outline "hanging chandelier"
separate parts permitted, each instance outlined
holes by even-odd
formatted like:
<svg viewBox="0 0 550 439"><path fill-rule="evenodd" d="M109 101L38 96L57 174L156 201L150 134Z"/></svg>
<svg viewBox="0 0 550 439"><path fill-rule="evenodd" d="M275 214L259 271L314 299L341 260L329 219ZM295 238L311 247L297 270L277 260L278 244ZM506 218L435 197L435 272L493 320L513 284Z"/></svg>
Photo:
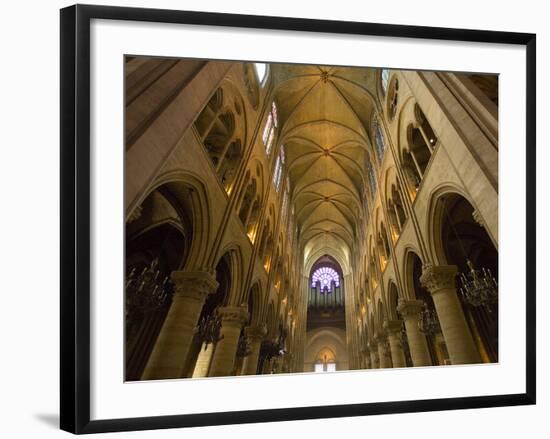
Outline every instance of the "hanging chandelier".
<svg viewBox="0 0 550 439"><path fill-rule="evenodd" d="M173 290L173 285L168 276L162 277L159 267L159 259L155 258L150 265L145 267L139 273L135 267L130 272L127 278L125 288L125 293L126 313L127 317L136 316L140 316L156 310L163 306L171 297Z"/></svg>
<svg viewBox="0 0 550 439"><path fill-rule="evenodd" d="M470 260L468 258L467 263L469 270L467 274L461 273L459 276L461 286L460 288L460 292L465 302L475 307L483 306L490 312L490 305L495 304L498 299L498 285L496 280L489 269L481 268L480 270L476 270Z"/></svg>
<svg viewBox="0 0 550 439"><path fill-rule="evenodd" d="M418 324L419 330L426 335L433 335L440 332L440 327L438 318L435 309L431 308L425 303L423 311L421 313L420 318Z"/></svg>
<svg viewBox="0 0 550 439"><path fill-rule="evenodd" d="M205 351L208 345L208 344L215 343L223 339L224 337L220 335L221 323L221 319L216 308L213 312L206 316L203 316L199 322L197 329L198 336L205 346Z"/></svg>
<svg viewBox="0 0 550 439"><path fill-rule="evenodd" d="M490 270L483 267L479 270L475 268L473 264L469 258L465 248L447 209L445 209L448 221L459 245L461 251L466 261L469 271L466 273L460 273L458 277L461 285L459 289L461 295L465 303L469 304L474 307L478 307L483 306L490 314L492 311L490 306L498 302L498 284Z"/></svg>
<svg viewBox="0 0 550 439"><path fill-rule="evenodd" d="M237 347L236 356L242 358L246 357L251 354L251 349L250 344L247 337L244 333L242 333L239 338Z"/></svg>

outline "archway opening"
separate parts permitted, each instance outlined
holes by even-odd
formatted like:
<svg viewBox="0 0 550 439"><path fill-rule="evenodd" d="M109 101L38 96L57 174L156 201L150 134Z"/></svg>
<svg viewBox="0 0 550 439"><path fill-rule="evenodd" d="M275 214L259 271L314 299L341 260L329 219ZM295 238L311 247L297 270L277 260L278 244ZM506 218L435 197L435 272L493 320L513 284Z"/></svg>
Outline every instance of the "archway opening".
<svg viewBox="0 0 550 439"><path fill-rule="evenodd" d="M456 278L457 291L469 326L483 361L488 362L498 362L498 252L478 217L472 205L462 196L454 193L447 195L439 201L441 224L441 249L448 264L457 266L459 274ZM470 280L474 274L479 278L476 282L488 283L494 287L489 297L484 297Z"/></svg>
<svg viewBox="0 0 550 439"><path fill-rule="evenodd" d="M161 329L172 301L173 286L169 277L173 271L180 270L185 263L190 253L193 236L192 209L190 205L180 202L170 189L168 184L153 190L126 222L125 279L125 379L130 382L140 379Z"/></svg>

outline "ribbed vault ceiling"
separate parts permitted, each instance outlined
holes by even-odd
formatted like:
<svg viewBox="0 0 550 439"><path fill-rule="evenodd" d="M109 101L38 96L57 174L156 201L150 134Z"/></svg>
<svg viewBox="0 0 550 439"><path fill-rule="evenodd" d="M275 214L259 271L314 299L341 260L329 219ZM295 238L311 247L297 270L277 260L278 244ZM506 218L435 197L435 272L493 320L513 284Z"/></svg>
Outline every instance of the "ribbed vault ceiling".
<svg viewBox="0 0 550 439"><path fill-rule="evenodd" d="M366 169L366 157L371 151L370 128L374 107L376 73L375 69L341 67L273 64L271 70L275 86L275 95L281 123L280 142L285 145L287 167L293 190L293 199L297 221L301 231L301 240L307 254L314 254L320 247L339 246L339 250L349 254L354 240L354 232L360 224L362 195L367 178Z"/></svg>

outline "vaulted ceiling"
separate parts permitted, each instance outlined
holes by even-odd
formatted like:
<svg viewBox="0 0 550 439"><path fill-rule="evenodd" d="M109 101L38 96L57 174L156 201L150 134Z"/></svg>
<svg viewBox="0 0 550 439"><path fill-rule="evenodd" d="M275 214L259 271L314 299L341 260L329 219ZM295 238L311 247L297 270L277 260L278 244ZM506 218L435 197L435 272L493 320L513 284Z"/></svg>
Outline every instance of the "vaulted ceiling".
<svg viewBox="0 0 550 439"><path fill-rule="evenodd" d="M306 253L314 254L323 247L330 247L347 254L348 260L362 215L362 195L367 181L366 160L371 151L370 130L375 103L377 73L376 69L309 65L272 64L270 68L273 79L281 126L279 142L284 144L297 222L301 231L300 237Z"/></svg>

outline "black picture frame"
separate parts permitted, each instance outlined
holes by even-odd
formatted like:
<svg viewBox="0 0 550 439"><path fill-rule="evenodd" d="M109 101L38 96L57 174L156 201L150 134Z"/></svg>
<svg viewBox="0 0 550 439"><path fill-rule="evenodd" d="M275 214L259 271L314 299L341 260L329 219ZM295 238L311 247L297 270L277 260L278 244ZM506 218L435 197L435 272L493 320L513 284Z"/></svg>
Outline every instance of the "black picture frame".
<svg viewBox="0 0 550 439"><path fill-rule="evenodd" d="M62 429L76 434L168 428L341 417L535 404L536 398L536 307L536 235L535 226L536 196L535 151L536 137L536 34L320 20L119 7L76 5L61 10L61 65L61 157L61 276L60 425ZM187 414L120 419L90 420L90 133L90 23L92 19L121 20L299 31L472 42L512 44L526 46L526 144L527 148L526 239L526 392L515 394L438 399L275 409L216 413Z"/></svg>

